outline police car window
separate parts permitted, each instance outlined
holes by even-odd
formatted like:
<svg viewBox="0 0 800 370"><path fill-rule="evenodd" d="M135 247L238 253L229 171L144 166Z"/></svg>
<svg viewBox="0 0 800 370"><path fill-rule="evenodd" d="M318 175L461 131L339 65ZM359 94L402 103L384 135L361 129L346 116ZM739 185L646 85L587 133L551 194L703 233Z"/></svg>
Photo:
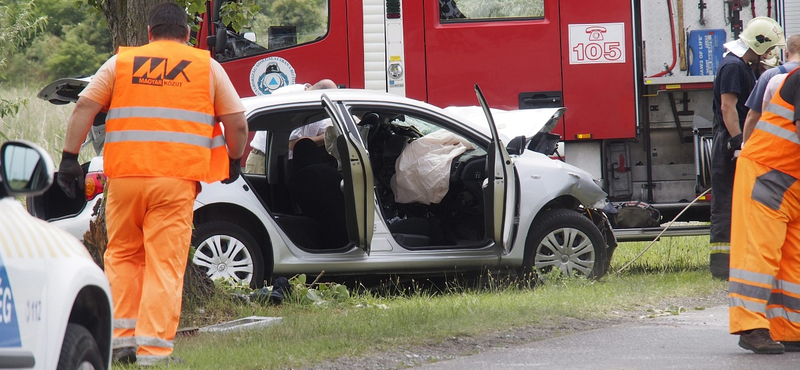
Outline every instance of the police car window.
<svg viewBox="0 0 800 370"><path fill-rule="evenodd" d="M440 10L440 19L445 22L453 22L471 20L501 19L508 18L542 18L544 15L544 0L521 0L517 1L499 0L439 0Z"/></svg>
<svg viewBox="0 0 800 370"><path fill-rule="evenodd" d="M238 33L228 32L228 40L225 54L216 58L221 60L232 59L260 54L269 51L305 44L322 38L327 34L329 25L329 0L289 1L259 0L252 0L259 9L248 21L248 22Z"/></svg>

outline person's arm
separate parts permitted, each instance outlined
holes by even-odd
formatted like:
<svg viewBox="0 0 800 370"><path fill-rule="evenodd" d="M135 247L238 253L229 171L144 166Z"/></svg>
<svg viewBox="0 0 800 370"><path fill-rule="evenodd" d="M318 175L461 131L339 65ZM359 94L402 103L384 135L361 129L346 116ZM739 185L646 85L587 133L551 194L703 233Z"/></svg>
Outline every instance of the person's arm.
<svg viewBox="0 0 800 370"><path fill-rule="evenodd" d="M80 148L92 125L95 117L102 109L103 105L82 96L77 102L73 111L69 119L65 139L63 150L68 153L79 154Z"/></svg>
<svg viewBox="0 0 800 370"><path fill-rule="evenodd" d="M248 134L248 128L246 119L243 113L234 113L230 114L222 115L218 117L225 130L225 138L229 157L233 159L238 159L242 157L246 145Z"/></svg>
<svg viewBox="0 0 800 370"><path fill-rule="evenodd" d="M752 109L748 111L744 125L742 135L743 133L743 143L746 142L749 137L752 133L754 129L762 114Z"/></svg>
<svg viewBox="0 0 800 370"><path fill-rule="evenodd" d="M723 93L721 96L721 108L723 120L727 130L731 137L738 136L741 132L738 114L736 107L738 99L738 93Z"/></svg>

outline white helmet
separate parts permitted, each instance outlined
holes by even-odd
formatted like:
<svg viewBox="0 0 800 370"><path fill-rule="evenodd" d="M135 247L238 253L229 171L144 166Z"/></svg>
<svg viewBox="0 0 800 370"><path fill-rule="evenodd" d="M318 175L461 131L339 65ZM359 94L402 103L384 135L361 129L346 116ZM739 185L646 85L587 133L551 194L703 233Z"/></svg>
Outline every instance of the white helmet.
<svg viewBox="0 0 800 370"><path fill-rule="evenodd" d="M754 18L749 21L739 37L744 43L758 55L763 55L771 48L775 46L781 47L785 46L785 39L782 27L776 21L771 18L762 16Z"/></svg>

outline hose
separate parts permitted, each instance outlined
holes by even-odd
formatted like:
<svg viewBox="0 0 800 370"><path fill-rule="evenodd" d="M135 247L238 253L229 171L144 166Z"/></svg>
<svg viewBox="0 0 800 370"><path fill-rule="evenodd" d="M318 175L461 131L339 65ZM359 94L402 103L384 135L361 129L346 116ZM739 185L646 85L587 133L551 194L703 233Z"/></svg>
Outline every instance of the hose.
<svg viewBox="0 0 800 370"><path fill-rule="evenodd" d="M674 68L677 61L676 49L675 30L672 7L672 0L667 0L668 12L670 21L670 25L672 46L672 53L673 55L672 64L663 71L651 76L646 76L645 78L661 77L667 74L671 73L672 69Z"/></svg>
<svg viewBox="0 0 800 370"><path fill-rule="evenodd" d="M664 228L647 247L643 250L635 257L616 272L618 275L624 272L631 264L637 260L654 245L654 244L672 225L684 212L701 198L711 191L711 188L708 188L694 199L675 216Z"/></svg>

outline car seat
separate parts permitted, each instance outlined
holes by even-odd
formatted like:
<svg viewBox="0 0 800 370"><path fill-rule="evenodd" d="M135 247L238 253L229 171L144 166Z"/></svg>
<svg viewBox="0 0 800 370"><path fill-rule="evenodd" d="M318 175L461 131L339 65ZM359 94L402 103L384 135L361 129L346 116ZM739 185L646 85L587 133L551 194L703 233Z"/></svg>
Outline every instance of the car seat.
<svg viewBox="0 0 800 370"><path fill-rule="evenodd" d="M319 247L326 249L334 249L346 246L349 242L345 212L345 198L341 189L342 175L336 170L323 162L322 153L312 140L306 138L300 140L295 144L293 156L293 170L288 179L290 198L298 206L301 215L312 219L319 223Z"/></svg>

